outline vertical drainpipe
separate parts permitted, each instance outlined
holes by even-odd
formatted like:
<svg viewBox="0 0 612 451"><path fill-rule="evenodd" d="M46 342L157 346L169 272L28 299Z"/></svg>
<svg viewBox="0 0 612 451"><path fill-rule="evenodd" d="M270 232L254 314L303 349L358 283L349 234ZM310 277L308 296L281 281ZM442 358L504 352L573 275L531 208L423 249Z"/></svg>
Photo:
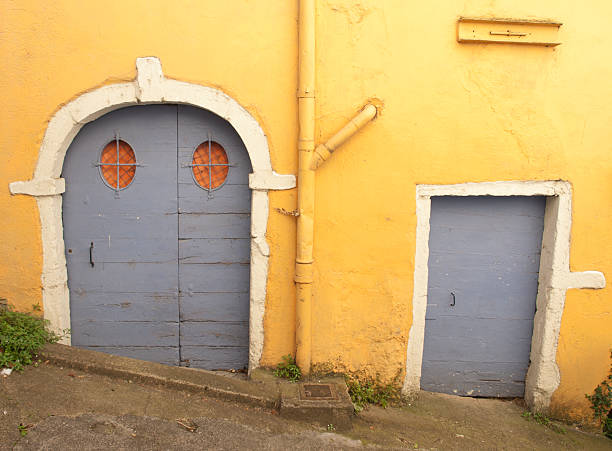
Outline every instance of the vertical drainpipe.
<svg viewBox="0 0 612 451"><path fill-rule="evenodd" d="M298 35L298 121L299 125L298 138L298 206L295 280L296 284L296 362L304 375L310 374L312 341L311 337L312 323L311 313L312 309L313 257L313 228L315 181L315 172L310 169L311 160L314 149L315 125L315 0L299 0Z"/></svg>

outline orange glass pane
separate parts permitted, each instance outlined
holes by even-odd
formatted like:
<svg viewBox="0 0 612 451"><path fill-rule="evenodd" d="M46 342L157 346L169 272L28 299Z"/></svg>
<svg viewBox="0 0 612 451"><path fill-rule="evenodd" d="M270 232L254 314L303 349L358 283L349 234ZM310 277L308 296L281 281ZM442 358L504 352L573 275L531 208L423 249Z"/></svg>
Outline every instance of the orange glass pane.
<svg viewBox="0 0 612 451"><path fill-rule="evenodd" d="M195 181L202 187L206 189L214 189L220 187L225 181L228 175L229 167L227 154L221 145L215 142L210 142L210 162L209 159L209 142L207 141L197 147L193 155L192 165L202 165L192 167ZM226 165L224 166L214 166L216 165Z"/></svg>
<svg viewBox="0 0 612 451"><path fill-rule="evenodd" d="M117 161L117 141L112 141L107 144L102 151L100 158L100 170L103 177L109 186L118 189L126 188L132 181L135 175L136 167L136 159L134 151L126 142L119 140L119 158ZM119 166L119 171L117 171L117 163L129 165L127 166ZM117 175L119 175L119 184L117 184Z"/></svg>

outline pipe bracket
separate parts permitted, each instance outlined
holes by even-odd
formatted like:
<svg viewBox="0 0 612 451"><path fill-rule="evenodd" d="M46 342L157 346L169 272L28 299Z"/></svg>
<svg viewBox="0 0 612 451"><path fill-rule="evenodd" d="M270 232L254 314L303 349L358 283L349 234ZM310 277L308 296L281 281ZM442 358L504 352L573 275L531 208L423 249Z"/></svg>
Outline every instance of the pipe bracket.
<svg viewBox="0 0 612 451"><path fill-rule="evenodd" d="M315 144L314 140L299 140L297 146L299 151L302 151L311 152L315 149Z"/></svg>

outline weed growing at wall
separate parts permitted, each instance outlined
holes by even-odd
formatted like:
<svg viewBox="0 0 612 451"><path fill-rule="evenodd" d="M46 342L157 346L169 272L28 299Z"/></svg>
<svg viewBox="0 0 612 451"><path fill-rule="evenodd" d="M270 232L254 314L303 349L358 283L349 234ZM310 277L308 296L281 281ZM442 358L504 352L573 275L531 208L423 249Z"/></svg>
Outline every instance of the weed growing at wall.
<svg viewBox="0 0 612 451"><path fill-rule="evenodd" d="M599 384L591 395L587 394L585 396L591 403L591 407L594 413L594 418L600 422L604 435L612 440L612 364L609 373L606 379ZM611 360L612 358L612 349L611 351Z"/></svg>
<svg viewBox="0 0 612 451"><path fill-rule="evenodd" d="M282 361L277 365L276 369L273 374L277 377L287 379L293 382L298 382L301 378L301 372L299 368L296 364L295 359L290 355L286 355L282 357Z"/></svg>
<svg viewBox="0 0 612 451"><path fill-rule="evenodd" d="M46 320L25 313L15 312L7 309L5 310L0 310L0 367L7 367L18 371L22 370L25 366L31 364L34 357L46 343L51 343L59 341L62 337L50 331Z"/></svg>
<svg viewBox="0 0 612 451"><path fill-rule="evenodd" d="M397 388L390 384L384 385L374 381L362 381L347 376L346 381L350 396L354 406L355 411L359 412L364 409L367 404L374 404L386 408L392 401L400 399L399 393Z"/></svg>
<svg viewBox="0 0 612 451"><path fill-rule="evenodd" d="M547 427L555 432L564 434L566 431L564 428L556 424L549 418L545 415L540 413L533 413L529 411L525 411L521 416L527 420L533 421L537 423Z"/></svg>

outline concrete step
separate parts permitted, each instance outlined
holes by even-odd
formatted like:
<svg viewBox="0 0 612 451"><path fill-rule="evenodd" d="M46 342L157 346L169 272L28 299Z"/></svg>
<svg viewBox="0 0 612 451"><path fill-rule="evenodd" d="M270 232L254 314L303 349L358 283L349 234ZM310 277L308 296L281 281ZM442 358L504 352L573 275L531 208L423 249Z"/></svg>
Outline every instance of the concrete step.
<svg viewBox="0 0 612 451"><path fill-rule="evenodd" d="M297 383L282 380L273 376L272 372L264 369L255 369L248 380L225 376L215 372L191 368L171 366L98 352L59 344L48 344L41 353L41 357L56 365L111 377L152 385L160 385L229 401L233 401L277 411L282 416L291 419L318 423L325 427L341 430L350 429L353 415L353 407L343 377L314 378Z"/></svg>

